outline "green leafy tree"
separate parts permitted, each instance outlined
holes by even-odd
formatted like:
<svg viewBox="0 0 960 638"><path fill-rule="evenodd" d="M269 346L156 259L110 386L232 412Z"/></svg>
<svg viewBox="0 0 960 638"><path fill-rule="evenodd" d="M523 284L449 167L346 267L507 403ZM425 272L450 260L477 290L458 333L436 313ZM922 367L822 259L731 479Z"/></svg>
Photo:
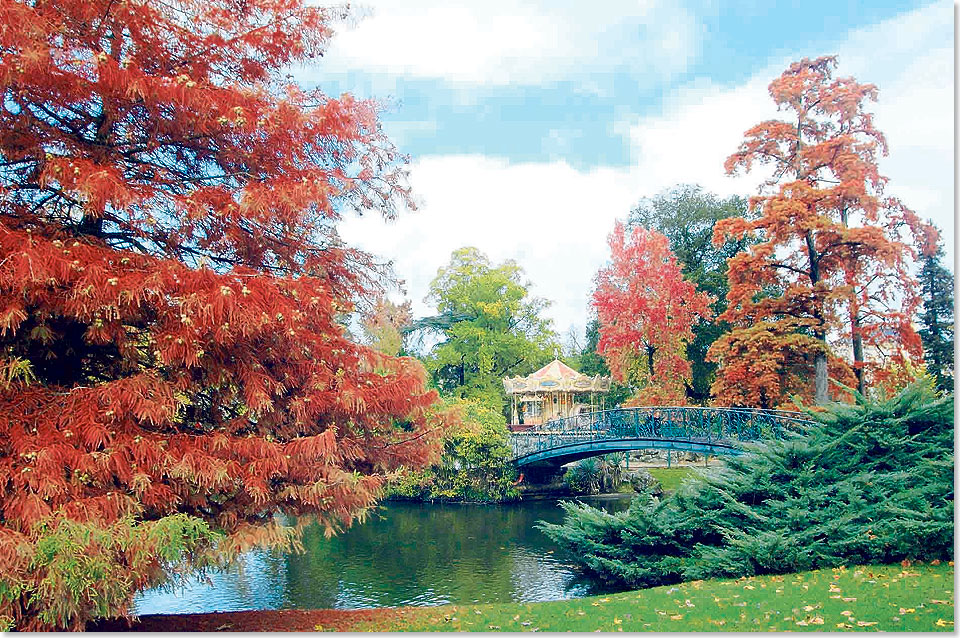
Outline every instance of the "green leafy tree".
<svg viewBox="0 0 960 638"><path fill-rule="evenodd" d="M908 559L947 559L953 557L954 517L953 453L954 419L952 397L936 394L931 384L919 382L884 401L829 405L805 434L751 449L752 453L729 458L723 467L705 472L699 479L686 481L674 495L658 501L648 493L637 496L626 513L610 514L581 504L565 503L564 523L538 525L588 571L608 581L632 587L652 586L685 580L801 571L850 564L890 563Z"/></svg>
<svg viewBox="0 0 960 638"><path fill-rule="evenodd" d="M517 468L510 462L512 451L509 444L505 418L501 411L477 399L446 399L446 406L460 413L461 424L448 430L444 437L442 457L437 464L423 470L403 472L388 486L387 495L394 498L429 501L459 501L498 502L515 500L519 497Z"/></svg>
<svg viewBox="0 0 960 638"><path fill-rule="evenodd" d="M922 327L919 331L924 351L927 371L935 378L938 389L945 392L953 392L954 360L954 276L939 263L943 255L942 245L938 242L934 251L922 257L922 267L920 278L923 309L919 319Z"/></svg>
<svg viewBox="0 0 960 638"><path fill-rule="evenodd" d="M442 268L431 284L427 300L437 304L438 318L433 322L442 339L425 358L425 363L439 389L447 396L477 397L492 405L505 406L505 395L502 384L503 377L529 373L548 362L559 349L559 340L552 328L550 320L540 317L548 304L546 300L530 296L522 269L512 259L495 266L477 248L467 247L454 251L448 265Z"/></svg>
<svg viewBox="0 0 960 638"><path fill-rule="evenodd" d="M750 240L746 238L729 239L719 246L712 244L713 228L717 221L731 217L750 217L748 203L744 198L737 196L722 198L705 191L698 185L683 184L663 191L651 198L645 198L632 210L628 219L628 228L641 227L656 231L668 237L671 250L679 261L684 278L695 284L698 291L712 295L715 300L711 307L716 317L726 310L728 286L727 279L727 260L747 247ZM731 328L727 322L713 320L699 322L693 327L694 339L686 346L687 356L692 368L691 380L686 389L688 398L693 402L706 403L710 397L710 386L713 381L717 365L706 360L707 352L714 341Z"/></svg>

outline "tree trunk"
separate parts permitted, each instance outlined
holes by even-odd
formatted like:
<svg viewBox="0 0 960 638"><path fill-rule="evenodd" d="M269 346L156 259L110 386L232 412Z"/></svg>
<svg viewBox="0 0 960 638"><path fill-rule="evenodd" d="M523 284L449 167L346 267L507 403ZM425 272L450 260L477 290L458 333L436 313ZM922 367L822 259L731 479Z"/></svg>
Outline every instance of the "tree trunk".
<svg viewBox="0 0 960 638"><path fill-rule="evenodd" d="M828 400L828 377L827 358L825 353L817 353L814 358L815 378L815 402L818 404L825 404Z"/></svg>
<svg viewBox="0 0 960 638"><path fill-rule="evenodd" d="M851 317L851 336L852 340L854 372L857 379L857 391L863 396L866 392L863 350L863 344L861 332L861 319L859 313L859 303L857 299L857 292L854 284L853 296L851 300L850 319ZM845 228L849 228L849 219L847 207L843 206L840 211L842 224ZM855 270L856 262L852 263L852 270Z"/></svg>
<svg viewBox="0 0 960 638"><path fill-rule="evenodd" d="M854 366L854 370L857 380L857 391L862 395L866 394L865 376L862 335L860 333L860 319L858 315L853 316L853 336L852 340L853 346Z"/></svg>
<svg viewBox="0 0 960 638"><path fill-rule="evenodd" d="M828 376L826 351L816 353L814 359L815 381L815 401L818 405L828 402ZM819 272L819 257L816 247L813 231L807 231L805 237L809 261L809 278L815 294L817 285L820 279ZM823 343L824 349L826 348L826 332L823 309L821 300L815 299L812 314L822 328L814 330L817 339Z"/></svg>

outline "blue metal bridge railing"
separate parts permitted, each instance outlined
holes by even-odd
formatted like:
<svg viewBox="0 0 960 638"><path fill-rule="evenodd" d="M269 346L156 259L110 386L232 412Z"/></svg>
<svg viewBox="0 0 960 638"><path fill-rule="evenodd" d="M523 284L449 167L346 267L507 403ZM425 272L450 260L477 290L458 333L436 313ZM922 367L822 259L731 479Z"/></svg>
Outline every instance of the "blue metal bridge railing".
<svg viewBox="0 0 960 638"><path fill-rule="evenodd" d="M808 415L800 412L738 408L668 407L637 407L590 412L553 420L525 431L514 433L510 436L515 460L519 463L534 455L541 460L548 458L550 450L556 450L556 456L561 456L573 446L582 449L591 442L599 443L612 440L636 440L638 448L643 447L642 441L650 443L650 447L665 447L662 443L668 441L693 446L697 449L712 449L719 453L734 453L739 442L780 439L802 431L813 422ZM597 454L610 445L598 445Z"/></svg>

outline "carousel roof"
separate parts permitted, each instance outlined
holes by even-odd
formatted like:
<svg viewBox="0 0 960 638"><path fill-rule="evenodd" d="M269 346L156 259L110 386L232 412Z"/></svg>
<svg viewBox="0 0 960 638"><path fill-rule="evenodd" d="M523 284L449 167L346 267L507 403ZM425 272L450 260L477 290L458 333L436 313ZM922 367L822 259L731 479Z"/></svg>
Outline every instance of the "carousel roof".
<svg viewBox="0 0 960 638"><path fill-rule="evenodd" d="M607 392L610 388L610 377L597 376L593 377L581 374L556 359L527 377L519 377L507 378L503 380L505 389L508 394L555 392Z"/></svg>

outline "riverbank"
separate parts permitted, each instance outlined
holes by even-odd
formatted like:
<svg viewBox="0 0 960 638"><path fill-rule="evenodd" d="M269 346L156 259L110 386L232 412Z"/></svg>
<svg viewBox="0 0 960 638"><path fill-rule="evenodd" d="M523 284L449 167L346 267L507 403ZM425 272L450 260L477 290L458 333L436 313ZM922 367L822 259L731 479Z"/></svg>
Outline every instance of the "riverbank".
<svg viewBox="0 0 960 638"><path fill-rule="evenodd" d="M118 620L88 625L90 631L466 631L802 631L897 631L901 632L954 631L954 568L952 563L873 566L819 570L803 573L724 580L699 581L600 596L532 604L453 605L355 610L284 610L142 616L133 622Z"/></svg>

